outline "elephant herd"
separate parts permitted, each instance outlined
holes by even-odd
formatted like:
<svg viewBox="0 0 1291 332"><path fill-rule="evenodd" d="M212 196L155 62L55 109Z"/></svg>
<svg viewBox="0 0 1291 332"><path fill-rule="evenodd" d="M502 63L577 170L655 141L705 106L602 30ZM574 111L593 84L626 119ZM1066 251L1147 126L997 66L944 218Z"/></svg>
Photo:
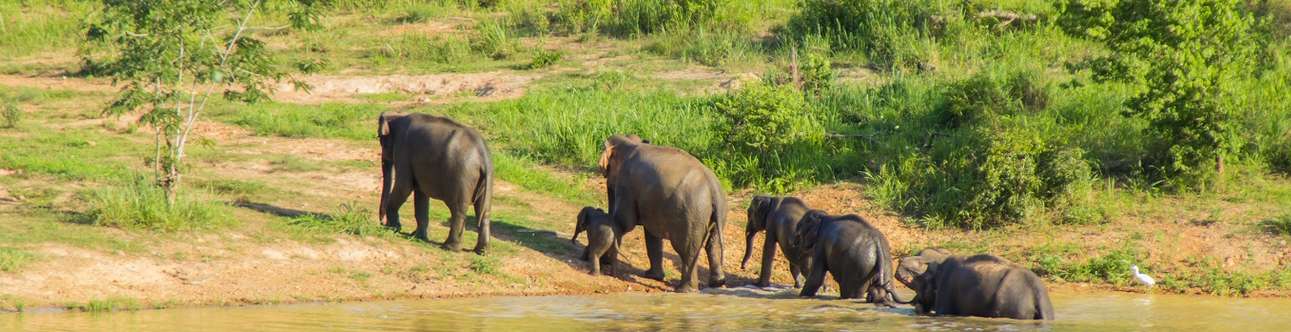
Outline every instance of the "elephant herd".
<svg viewBox="0 0 1291 332"><path fill-rule="evenodd" d="M879 229L855 214L833 215L814 209L795 197L755 196L749 204L744 253L740 268L747 267L756 233L766 232L757 286L769 286L777 248L783 253L796 287L801 287L800 296L814 297L829 274L838 283L841 299L863 299L877 305L913 304L916 313L1030 319L1053 319L1053 311L1043 282L1033 272L993 255L958 256L941 249L926 249L916 255L894 261L889 242ZM699 290L698 267L703 252L708 261L707 287L722 287L727 280L722 270L724 222L727 209L726 197L716 175L691 154L679 149L655 144L634 135L613 135L606 140L598 165L606 181L608 210L587 206L578 213L573 240L585 230L589 242L581 258L591 261L591 273L599 276L603 263L613 270L623 236L641 225L650 266L643 277L663 281L663 242L667 239L680 260L681 280L675 288L679 293ZM450 231L442 246L448 250L459 251L468 208L475 208L479 235L474 252L485 255L489 239L489 220L493 167L487 146L479 132L447 118L421 114L382 113L378 120L378 137L381 145L382 187L378 212L382 224L397 231L401 228L397 212L410 194L414 197L416 228L412 235L427 242L429 198L443 201L450 210ZM894 290L893 278L916 292L912 299L901 300Z"/></svg>

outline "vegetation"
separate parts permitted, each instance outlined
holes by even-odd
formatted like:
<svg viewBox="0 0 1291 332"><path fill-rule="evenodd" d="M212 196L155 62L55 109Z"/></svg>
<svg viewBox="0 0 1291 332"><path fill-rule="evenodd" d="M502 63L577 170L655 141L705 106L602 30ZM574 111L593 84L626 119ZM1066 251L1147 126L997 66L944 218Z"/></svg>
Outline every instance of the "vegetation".
<svg viewBox="0 0 1291 332"><path fill-rule="evenodd" d="M391 233L376 221L372 210L349 204L344 204L331 214L325 215L308 214L294 217L287 221L289 225L310 231L332 234L347 234L359 236L373 236Z"/></svg>
<svg viewBox="0 0 1291 332"><path fill-rule="evenodd" d="M140 110L146 110L140 121L156 131L156 152L153 158L157 184L164 189L167 204L175 203L188 140L215 87L221 87L225 98L250 102L266 98L265 88L271 81L283 79L285 75L275 67L266 53L264 43L244 33L255 12L265 7L261 1L222 3L195 0L172 2L126 2L104 1L100 16L90 23L86 35L87 43L118 52L115 56L105 60L86 58L86 63L97 63L117 80L127 82L120 94L104 112L111 114L120 114ZM305 1L302 11L292 13L291 20L295 27L305 27L314 23L311 1Z"/></svg>
<svg viewBox="0 0 1291 332"><path fill-rule="evenodd" d="M139 179L122 186L97 189L88 194L87 202L90 207L86 217L88 221L96 225L160 231L173 231L217 228L227 226L232 220L226 207L219 203L180 194L170 202L162 190Z"/></svg>
<svg viewBox="0 0 1291 332"><path fill-rule="evenodd" d="M16 271L29 262L34 258L33 254L27 252L19 249L4 247L0 247L0 272L12 272Z"/></svg>

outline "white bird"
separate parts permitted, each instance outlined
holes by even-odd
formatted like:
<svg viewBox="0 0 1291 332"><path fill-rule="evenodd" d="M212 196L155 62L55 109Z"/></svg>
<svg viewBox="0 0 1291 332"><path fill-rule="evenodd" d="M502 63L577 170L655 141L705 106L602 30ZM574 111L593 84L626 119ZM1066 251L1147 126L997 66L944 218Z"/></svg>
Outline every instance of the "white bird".
<svg viewBox="0 0 1291 332"><path fill-rule="evenodd" d="M1151 277L1145 274L1140 273L1139 269L1136 265L1132 265L1132 271L1136 280L1140 283L1146 286L1151 287L1155 285L1155 280Z"/></svg>

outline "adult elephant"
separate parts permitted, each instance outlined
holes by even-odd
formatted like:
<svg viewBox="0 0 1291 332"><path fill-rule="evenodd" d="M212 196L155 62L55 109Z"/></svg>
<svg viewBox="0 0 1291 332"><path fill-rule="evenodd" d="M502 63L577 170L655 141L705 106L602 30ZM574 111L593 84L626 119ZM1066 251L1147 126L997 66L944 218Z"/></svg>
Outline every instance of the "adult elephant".
<svg viewBox="0 0 1291 332"><path fill-rule="evenodd" d="M822 285L827 272L832 275L840 288L840 299L859 298L865 293L868 302L891 307L894 303L907 303L896 298L896 294L892 287L893 265L888 242L881 232L859 216L852 214L840 216L833 216L819 210L813 210L806 213L795 229L795 241L799 248L811 256L811 263L805 284L799 296L813 297Z"/></svg>
<svg viewBox="0 0 1291 332"><path fill-rule="evenodd" d="M450 211L450 231L442 247L452 251L460 250L468 208L473 205L477 219L479 236L474 251L482 255L488 250L490 231L489 213L493 178L493 166L488 148L479 133L448 118L422 114L382 113L378 120L378 135L382 151L382 190L380 198L379 217L385 225L398 231L401 227L398 211L411 192L414 197L416 228L414 237L427 241L429 197L444 202Z"/></svg>
<svg viewBox="0 0 1291 332"><path fill-rule="evenodd" d="M746 227L746 247L741 263L741 269L745 268L752 255L752 247L755 235L765 229L766 233L763 249L760 274L756 286L765 287L769 286L777 244L788 261L790 273L793 279L795 288L802 287L801 277L806 269L811 263L810 258L796 246L793 240L794 232L800 220L810 210L804 202L794 197L755 196L751 201L747 211L748 215L748 221Z"/></svg>
<svg viewBox="0 0 1291 332"><path fill-rule="evenodd" d="M916 312L923 314L953 315L1026 319L1050 320L1054 318L1053 308L1042 280L1032 272L997 256L983 254L965 257L953 255L941 249L925 249L919 255L901 258L896 279L917 292L913 300Z"/></svg>
<svg viewBox="0 0 1291 332"><path fill-rule="evenodd" d="M662 281L663 240L668 238L681 261L681 282L676 287L677 292L693 292L699 289L696 276L700 251L707 251L710 270L710 286L722 286L726 280L722 270L722 232L726 210L725 196L715 174L691 155L679 149L651 144L634 135L630 136L615 135L606 140L599 164L607 181L607 189L611 217L625 234L639 225L644 226L646 247L651 266L643 277Z"/></svg>

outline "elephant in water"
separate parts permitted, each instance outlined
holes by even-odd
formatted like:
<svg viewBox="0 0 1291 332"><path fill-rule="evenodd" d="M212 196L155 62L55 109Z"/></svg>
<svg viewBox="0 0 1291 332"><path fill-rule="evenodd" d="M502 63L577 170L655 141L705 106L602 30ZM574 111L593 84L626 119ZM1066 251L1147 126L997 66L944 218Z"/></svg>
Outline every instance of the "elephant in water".
<svg viewBox="0 0 1291 332"><path fill-rule="evenodd" d="M800 250L792 241L795 229L801 219L810 209L799 199L791 197L754 196L748 208L748 221L746 227L746 242L745 253L741 262L741 269L745 268L752 255L752 247L755 235L765 229L766 233L763 249L760 274L756 286L765 287L769 286L777 244L788 261L790 273L794 281L794 287L802 287L801 277L811 264L810 256Z"/></svg>
<svg viewBox="0 0 1291 332"><path fill-rule="evenodd" d="M645 240L650 267L643 277L662 281L663 240L668 238L681 261L681 283L675 288L679 292L693 292L699 289L696 277L700 252L707 251L710 273L709 286L722 286L726 280L722 270L722 239L721 235L727 210L725 196L715 174L691 155L679 149L651 144L636 136L615 135L606 140L599 165L607 181L607 191L611 217L624 233L631 231L637 224L645 227Z"/></svg>
<svg viewBox="0 0 1291 332"><path fill-rule="evenodd" d="M888 242L881 232L859 216L854 215L832 216L818 210L813 210L806 213L795 229L795 244L812 258L805 285L799 296L813 297L823 284L826 273L831 274L840 287L840 298L860 298L863 293L869 302L890 307L895 303L909 303L897 299L891 284L894 270Z"/></svg>
<svg viewBox="0 0 1291 332"><path fill-rule="evenodd" d="M1052 320L1054 316L1053 308L1042 280L1034 273L999 257L985 254L965 257L952 255L947 251L939 249L925 249L918 255L900 259L896 279L917 292L913 302L917 313L926 314L1013 318L1018 319Z"/></svg>
<svg viewBox="0 0 1291 332"><path fill-rule="evenodd" d="M382 113L378 120L378 135L382 152L382 189L380 197L379 216L383 224L398 231L401 227L398 212L410 193L414 195L415 215L417 226L413 236L426 241L430 198L443 201L451 212L449 234L442 247L452 251L460 250L468 207L473 206L477 218L479 235L474 251L482 255L487 251L490 234L489 212L493 180L493 166L490 153L481 135L474 130L447 118L423 114Z"/></svg>

